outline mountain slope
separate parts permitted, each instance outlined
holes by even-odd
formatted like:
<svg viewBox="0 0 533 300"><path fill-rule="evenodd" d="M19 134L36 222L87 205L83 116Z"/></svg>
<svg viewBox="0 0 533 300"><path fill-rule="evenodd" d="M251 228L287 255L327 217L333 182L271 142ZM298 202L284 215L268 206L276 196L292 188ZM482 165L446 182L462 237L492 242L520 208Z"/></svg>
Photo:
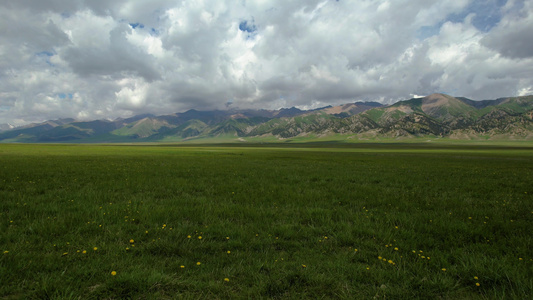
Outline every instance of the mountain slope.
<svg viewBox="0 0 533 300"><path fill-rule="evenodd" d="M0 141L5 140L9 140L13 142L34 142L38 140L40 135L44 134L49 131L57 127L74 121L74 119L60 119L56 120L52 120L37 124L30 124L25 126L19 127L14 128L0 133Z"/></svg>
<svg viewBox="0 0 533 300"><path fill-rule="evenodd" d="M5 123L7 124L0 124L0 132L14 129L15 127L15 126Z"/></svg>
<svg viewBox="0 0 533 300"><path fill-rule="evenodd" d="M162 127L170 128L171 126L165 120L161 120L157 118L147 117L128 124L118 129L112 131L111 134L121 136L129 136L135 138L146 138L159 132Z"/></svg>
<svg viewBox="0 0 533 300"><path fill-rule="evenodd" d="M328 114L332 114L339 117L346 117L358 114L373 108L380 107L383 105L376 102L357 102L355 103L350 103L338 106L331 106L318 110Z"/></svg>
<svg viewBox="0 0 533 300"><path fill-rule="evenodd" d="M299 137L305 138L309 137L322 138L334 135L340 135L351 138L386 137L390 138L426 136L445 137L466 139L483 138L533 139L533 96L500 98L495 100L476 101L465 98L458 98L442 94L433 94L426 97L410 99L385 106L375 102L359 102L336 106L329 106L307 111L294 108L275 110L242 110L234 109L226 111L204 111L190 110L185 112L159 116L146 114L112 121L98 120L86 122L77 122L71 119L65 119L43 122L0 132L0 142L166 142L196 140L239 141L250 139L259 140L291 139Z"/></svg>
<svg viewBox="0 0 533 300"><path fill-rule="evenodd" d="M526 112L533 110L533 96L506 98L494 100L475 101L464 98L455 98L448 95L438 94L433 94L426 97L401 101L387 107L373 109L360 114L367 117L379 125L381 134L394 132L398 135L422 135L429 134L441 136L446 136L455 130L466 129L479 133L484 133L491 129L510 130L509 126L504 129L500 128L505 125L519 120L510 116L516 117ZM528 128L528 118L519 118L523 127Z"/></svg>

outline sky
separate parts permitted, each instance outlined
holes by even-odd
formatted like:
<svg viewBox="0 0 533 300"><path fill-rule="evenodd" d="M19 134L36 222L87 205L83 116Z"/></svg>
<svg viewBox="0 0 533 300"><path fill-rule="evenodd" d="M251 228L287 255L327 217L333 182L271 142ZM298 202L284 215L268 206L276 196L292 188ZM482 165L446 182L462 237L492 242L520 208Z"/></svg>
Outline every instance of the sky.
<svg viewBox="0 0 533 300"><path fill-rule="evenodd" d="M18 125L60 118L74 118L79 120L110 119L148 113L159 115L195 109L255 108L274 109L293 106L304 109L362 101L377 101L385 104L438 92L478 100L533 94L533 0L525 0L253 0L134 0L0 0L0 123Z"/></svg>

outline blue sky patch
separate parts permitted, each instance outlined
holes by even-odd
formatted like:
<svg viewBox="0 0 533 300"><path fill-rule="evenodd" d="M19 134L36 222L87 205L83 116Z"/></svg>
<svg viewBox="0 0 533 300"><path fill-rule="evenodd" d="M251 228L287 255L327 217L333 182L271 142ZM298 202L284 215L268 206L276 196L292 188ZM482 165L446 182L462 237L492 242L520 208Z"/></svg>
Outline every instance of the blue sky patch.
<svg viewBox="0 0 533 300"><path fill-rule="evenodd" d="M443 23L440 23L433 26L423 26L418 29L416 35L418 39L423 40L430 37L434 36L438 34Z"/></svg>
<svg viewBox="0 0 533 300"><path fill-rule="evenodd" d="M459 22L463 22L466 17L471 13L475 13L475 17L473 18L472 23L477 29L483 32L488 32L495 26L499 23L502 17L500 10L507 2L507 0L481 1L472 1L469 6L462 12L458 14L453 14L449 16L446 21Z"/></svg>
<svg viewBox="0 0 533 300"><path fill-rule="evenodd" d="M138 28L137 27L141 29L144 28L144 24L140 23L129 23L130 26L134 29Z"/></svg>
<svg viewBox="0 0 533 300"><path fill-rule="evenodd" d="M432 26L423 26L417 30L417 38L422 40L439 34L442 25L447 22L462 23L469 14L474 13L475 15L471 23L479 30L483 32L488 32L499 23L502 17L500 10L507 2L507 0L481 1L477 0L472 2L463 12L455 14L448 15L445 20Z"/></svg>
<svg viewBox="0 0 533 300"><path fill-rule="evenodd" d="M45 56L50 57L56 54L53 53L48 51L44 51L36 53L36 56Z"/></svg>
<svg viewBox="0 0 533 300"><path fill-rule="evenodd" d="M252 33L256 31L257 31L257 27L255 25L253 21L252 22L248 22L246 19L239 24L239 30L243 31L244 32Z"/></svg>
<svg viewBox="0 0 533 300"><path fill-rule="evenodd" d="M253 39L257 33L257 28L255 24L253 18L252 21L249 21L245 20L239 23L239 30L243 32L247 33L246 39Z"/></svg>
<svg viewBox="0 0 533 300"><path fill-rule="evenodd" d="M71 99L73 98L73 94L71 93L61 93L57 94L58 98L63 99L67 99L65 98Z"/></svg>
<svg viewBox="0 0 533 300"><path fill-rule="evenodd" d="M41 62L43 61L48 65L52 67L55 67L55 65L50 62L50 57L51 57L57 54L56 53L49 51L42 51L34 54L37 59L37 61Z"/></svg>

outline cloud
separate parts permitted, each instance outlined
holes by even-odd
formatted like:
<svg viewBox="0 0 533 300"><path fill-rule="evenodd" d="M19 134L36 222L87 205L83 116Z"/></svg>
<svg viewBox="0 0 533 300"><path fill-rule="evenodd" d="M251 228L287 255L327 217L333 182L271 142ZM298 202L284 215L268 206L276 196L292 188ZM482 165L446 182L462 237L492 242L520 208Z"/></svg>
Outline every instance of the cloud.
<svg viewBox="0 0 533 300"><path fill-rule="evenodd" d="M84 119L125 117L140 113L162 114L192 109L221 109L230 101L233 107L275 108L297 106L306 108L364 100L382 101L388 103L418 95L442 92L478 99L486 99L523 94L533 90L532 11L531 2L515 0L467 0L455 1L429 0L331 1L327 0L287 1L230 1L212 0L190 1L142 0L135 1L69 0L19 1L0 2L0 123L15 122L22 123L64 117L74 117Z"/></svg>
<svg viewBox="0 0 533 300"><path fill-rule="evenodd" d="M23 11L15 15L9 11L4 10L0 10L0 39L2 42L2 47L4 51L15 50L24 50L37 52L46 51L52 51L55 47L65 45L68 41L68 37L57 25L53 20L40 15L34 16L29 11ZM6 54L3 51L2 59L4 59Z"/></svg>
<svg viewBox="0 0 533 300"><path fill-rule="evenodd" d="M75 22L84 29L69 32L72 44L61 52L63 58L75 73L81 76L104 75L120 78L126 76L138 76L142 77L147 81L152 81L158 79L159 75L153 66L156 62L151 55L145 52L136 45L129 43L128 36L132 31L131 27L127 24L123 23L118 23L111 19L91 16L85 13ZM92 35L91 39L86 38Z"/></svg>
<svg viewBox="0 0 533 300"><path fill-rule="evenodd" d="M530 2L525 2L522 9L517 12L507 14L501 21L481 42L484 45L499 52L502 56L514 59L533 58L533 4ZM510 10L513 7L506 7Z"/></svg>

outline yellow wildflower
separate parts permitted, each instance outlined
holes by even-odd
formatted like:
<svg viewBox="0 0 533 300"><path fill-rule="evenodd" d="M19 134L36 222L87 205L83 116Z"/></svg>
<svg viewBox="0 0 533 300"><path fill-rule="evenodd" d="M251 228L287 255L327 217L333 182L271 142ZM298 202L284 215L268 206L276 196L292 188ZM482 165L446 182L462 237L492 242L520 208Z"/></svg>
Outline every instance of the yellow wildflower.
<svg viewBox="0 0 533 300"><path fill-rule="evenodd" d="M118 273L116 271L112 271L111 274L113 276L114 276Z"/></svg>

